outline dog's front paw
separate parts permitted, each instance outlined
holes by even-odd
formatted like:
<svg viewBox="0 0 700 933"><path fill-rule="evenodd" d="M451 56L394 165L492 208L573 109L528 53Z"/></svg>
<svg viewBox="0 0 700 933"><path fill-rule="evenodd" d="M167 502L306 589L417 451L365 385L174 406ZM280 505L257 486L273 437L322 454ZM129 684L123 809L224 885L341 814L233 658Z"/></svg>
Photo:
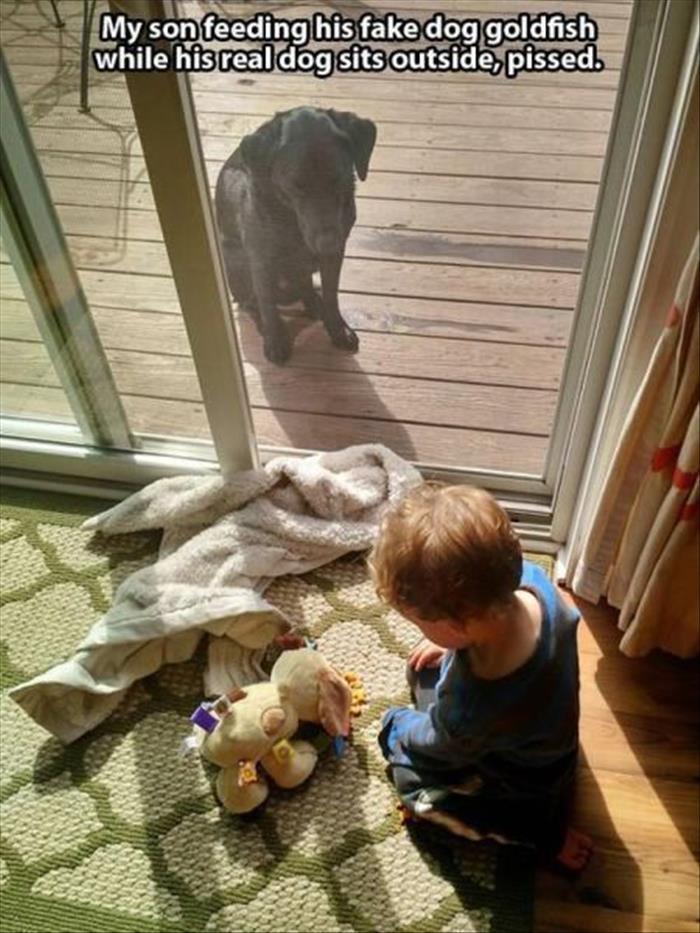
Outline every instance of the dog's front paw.
<svg viewBox="0 0 700 933"><path fill-rule="evenodd" d="M292 343L286 331L282 330L272 335L266 336L264 340L264 353L266 358L271 362L277 365L282 365L289 359L292 349Z"/></svg>
<svg viewBox="0 0 700 933"><path fill-rule="evenodd" d="M339 329L333 329L330 333L331 341L336 347L353 352L356 352L359 348L359 340L354 330L344 323Z"/></svg>

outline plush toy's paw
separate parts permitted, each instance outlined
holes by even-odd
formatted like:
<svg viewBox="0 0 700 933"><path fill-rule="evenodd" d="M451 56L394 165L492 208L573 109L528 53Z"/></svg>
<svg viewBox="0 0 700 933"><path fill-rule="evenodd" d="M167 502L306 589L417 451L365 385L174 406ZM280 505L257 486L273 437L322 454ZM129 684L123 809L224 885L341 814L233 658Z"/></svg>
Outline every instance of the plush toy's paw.
<svg viewBox="0 0 700 933"><path fill-rule="evenodd" d="M239 768L225 768L220 771L216 783L216 793L222 805L229 811L235 814L247 813L259 806L265 801L269 793L269 788L266 781L259 774L255 781L241 783Z"/></svg>
<svg viewBox="0 0 700 933"><path fill-rule="evenodd" d="M296 787L306 781L314 769L317 761L318 755L312 744L302 740L297 740L290 742L284 740L275 744L271 751L260 761L266 771L278 786L287 789Z"/></svg>

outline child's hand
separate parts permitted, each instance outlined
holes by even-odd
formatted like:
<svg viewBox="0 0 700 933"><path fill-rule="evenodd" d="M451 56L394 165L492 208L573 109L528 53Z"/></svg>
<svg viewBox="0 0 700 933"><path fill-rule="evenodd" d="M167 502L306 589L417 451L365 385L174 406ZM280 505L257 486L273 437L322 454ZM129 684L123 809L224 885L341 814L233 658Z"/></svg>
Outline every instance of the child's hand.
<svg viewBox="0 0 700 933"><path fill-rule="evenodd" d="M417 672L425 668L438 667L448 650L433 643L427 639L423 639L417 646L413 648L408 657L408 665Z"/></svg>

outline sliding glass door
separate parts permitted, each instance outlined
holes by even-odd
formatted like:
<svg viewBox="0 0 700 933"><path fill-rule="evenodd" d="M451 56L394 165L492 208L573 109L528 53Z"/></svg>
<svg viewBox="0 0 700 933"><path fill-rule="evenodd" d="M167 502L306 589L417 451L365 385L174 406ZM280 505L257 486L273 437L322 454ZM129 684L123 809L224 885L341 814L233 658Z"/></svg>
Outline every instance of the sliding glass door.
<svg viewBox="0 0 700 933"><path fill-rule="evenodd" d="M383 442L436 477L477 482L497 491L530 533L548 539L558 511L556 538L562 541L615 347L624 337L625 308L683 69L695 4L587 0L582 7L600 23L599 51L607 66L600 74L523 75L513 82L480 75L412 76L337 75L323 80L299 74L167 73L102 74L84 71L84 3L61 0L62 31L44 5L17 3L2 9L3 45L16 93L3 65L3 104L13 111L42 182L33 186L26 171L3 190L3 443L17 472L31 452L26 437L53 442L56 457L62 438L91 451L88 465L71 460L68 471L136 482L179 469L241 469L282 451L302 453L368 442ZM371 119L379 131L366 180L356 184L357 222L348 243L340 281L340 310L360 340L357 354L333 345L321 325L297 305L279 311L293 349L285 364L267 358L255 318L231 301L211 204L222 165L242 140L278 111L303 104ZM241 2L130 0L129 15L145 18L255 17L260 5ZM497 8L491 0L445 0L452 16L485 18ZM377 15L406 13L406 2L343 0L349 18L370 5ZM3 131L3 182L22 161L15 137ZM412 0L410 7L421 20L440 9L440 0ZM23 199L42 202L51 222L38 221L22 207ZM52 231L51 261L30 246ZM108 2L98 2L90 45L99 46L96 30ZM509 3L512 14L538 9L535 0ZM276 16L295 16L293 0L279 0ZM582 4L559 0L556 7L577 12ZM33 457L32 469L59 462Z"/></svg>

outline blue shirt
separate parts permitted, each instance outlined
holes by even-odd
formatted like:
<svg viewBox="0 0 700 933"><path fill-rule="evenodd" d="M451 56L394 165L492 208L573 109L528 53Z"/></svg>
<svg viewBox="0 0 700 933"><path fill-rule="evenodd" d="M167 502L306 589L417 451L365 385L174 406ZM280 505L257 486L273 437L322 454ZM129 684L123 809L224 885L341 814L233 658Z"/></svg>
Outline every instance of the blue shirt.
<svg viewBox="0 0 700 933"><path fill-rule="evenodd" d="M490 681L473 674L468 650L449 651L443 660L435 693L435 702L424 712L405 707L390 708L385 715L379 741L384 755L391 765L407 767L425 779L426 785L457 784L476 774L492 792L525 795L556 791L573 773L578 749L579 679L576 634L580 613L564 603L552 582L539 566L524 561L521 587L537 596L542 610L541 631L533 653L523 665L506 676Z"/></svg>

